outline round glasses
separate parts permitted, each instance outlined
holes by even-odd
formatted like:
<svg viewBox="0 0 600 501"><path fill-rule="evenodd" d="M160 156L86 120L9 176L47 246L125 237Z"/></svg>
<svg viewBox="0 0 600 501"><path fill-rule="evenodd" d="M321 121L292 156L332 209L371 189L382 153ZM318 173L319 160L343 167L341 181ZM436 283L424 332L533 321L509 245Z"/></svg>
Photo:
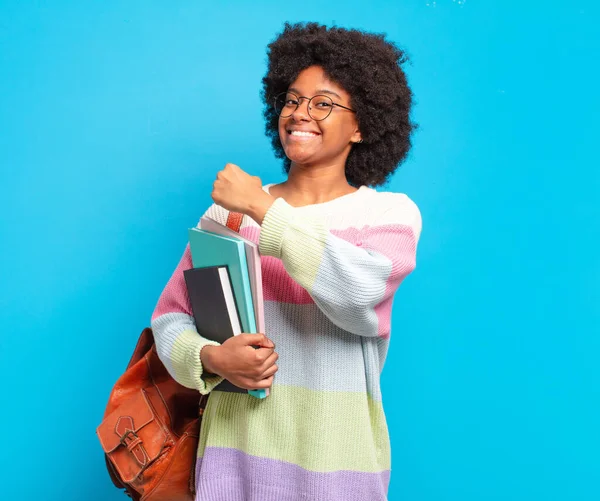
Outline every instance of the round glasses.
<svg viewBox="0 0 600 501"><path fill-rule="evenodd" d="M316 121L320 121L326 119L330 114L334 106L339 107L354 112L354 110L334 102L329 96L323 95L317 95L310 98L302 96L298 96L290 92L284 92L275 97L274 102L274 107L278 115L283 118L291 116L299 107L302 99L308 99L308 104L307 108L309 116Z"/></svg>

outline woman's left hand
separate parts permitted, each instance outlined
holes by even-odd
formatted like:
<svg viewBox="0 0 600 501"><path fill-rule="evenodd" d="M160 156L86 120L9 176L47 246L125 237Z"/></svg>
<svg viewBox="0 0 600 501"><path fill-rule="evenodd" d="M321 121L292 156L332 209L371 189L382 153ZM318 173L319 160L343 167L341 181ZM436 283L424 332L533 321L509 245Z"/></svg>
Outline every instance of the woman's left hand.
<svg viewBox="0 0 600 501"><path fill-rule="evenodd" d="M252 176L248 174L235 164L228 163L223 170L217 174L217 178L213 185L212 198L215 203L230 211L243 213L248 215L261 224L266 212L275 199L262 189L262 183L260 178L256 176Z"/></svg>

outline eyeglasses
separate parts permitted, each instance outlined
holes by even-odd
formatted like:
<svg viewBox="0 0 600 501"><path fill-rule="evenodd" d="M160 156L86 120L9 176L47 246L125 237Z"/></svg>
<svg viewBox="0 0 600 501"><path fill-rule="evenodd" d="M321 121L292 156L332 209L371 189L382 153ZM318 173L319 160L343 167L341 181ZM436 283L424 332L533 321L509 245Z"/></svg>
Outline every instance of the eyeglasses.
<svg viewBox="0 0 600 501"><path fill-rule="evenodd" d="M330 114L334 106L339 107L354 112L354 110L332 101L331 97L324 95L317 95L310 98L302 96L298 96L290 92L284 92L275 97L274 102L274 107L279 116L283 118L291 116L299 107L302 99L308 99L308 113L311 118L316 121L320 121L326 119Z"/></svg>

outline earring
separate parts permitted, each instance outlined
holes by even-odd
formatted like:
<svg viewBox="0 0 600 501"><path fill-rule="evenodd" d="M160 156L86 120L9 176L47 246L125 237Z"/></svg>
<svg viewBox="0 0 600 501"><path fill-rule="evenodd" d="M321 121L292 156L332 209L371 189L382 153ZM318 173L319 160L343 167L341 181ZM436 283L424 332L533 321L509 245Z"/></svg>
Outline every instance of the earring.
<svg viewBox="0 0 600 501"><path fill-rule="evenodd" d="M362 138L358 141L355 142L357 143L363 143L363 139Z"/></svg>

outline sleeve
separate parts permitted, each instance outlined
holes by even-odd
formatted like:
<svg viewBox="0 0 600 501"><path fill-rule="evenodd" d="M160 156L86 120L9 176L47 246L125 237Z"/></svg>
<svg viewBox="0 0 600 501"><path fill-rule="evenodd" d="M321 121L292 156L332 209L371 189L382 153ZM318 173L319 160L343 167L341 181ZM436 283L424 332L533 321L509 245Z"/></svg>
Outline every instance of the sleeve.
<svg viewBox="0 0 600 501"><path fill-rule="evenodd" d="M161 294L152 316L151 322L158 355L172 377L179 383L188 388L195 388L202 394L207 394L224 379L220 376L204 373L200 355L201 350L208 345L218 346L220 344L202 337L197 331L185 283L183 272L192 268L192 263L189 245L187 245L182 258ZM206 213L212 216L219 209L214 205Z"/></svg>
<svg viewBox="0 0 600 501"><path fill-rule="evenodd" d="M373 337L377 336L388 337L390 330L391 308L394 294L402 281L416 266L416 249L421 230L421 217L417 206L405 195L395 194L391 206L382 211L374 225L331 231L322 217L304 215L281 199L276 200L266 214L263 222L259 244L261 253L281 259L286 270L293 279L309 293L319 308L329 320L342 329L361 336Z"/></svg>

